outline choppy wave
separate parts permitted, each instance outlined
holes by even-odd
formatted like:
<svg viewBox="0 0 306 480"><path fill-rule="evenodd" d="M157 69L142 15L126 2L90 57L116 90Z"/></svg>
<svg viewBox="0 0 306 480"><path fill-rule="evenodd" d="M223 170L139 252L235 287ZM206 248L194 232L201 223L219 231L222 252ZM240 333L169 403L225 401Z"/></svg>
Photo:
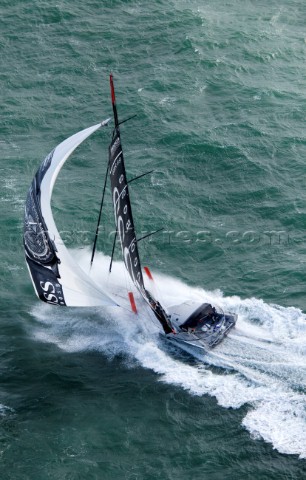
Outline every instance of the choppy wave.
<svg viewBox="0 0 306 480"><path fill-rule="evenodd" d="M196 363L186 361L186 357L173 353L173 347L168 349L160 342L159 329L152 318L145 315L141 308L138 320L127 308L102 311L98 309L56 309L43 304L36 305L32 312L37 320L33 333L37 340L51 342L67 352L86 350L97 350L110 357L121 354L130 361L136 361L144 367L152 370L160 376L160 380L169 384L177 385L195 395L213 395L222 407L236 409L246 404L250 407L242 422L253 438L261 438L270 443L281 453L296 454L306 459L306 362L306 317L300 310L292 307L286 308L276 305L269 305L255 298L242 300L238 297L224 297L220 291L210 292L200 288L192 288L178 280L155 273L155 283L162 294L163 302L168 305L189 299L210 301L226 310L238 313L239 317L236 328L225 341ZM108 287L120 295L129 287L122 262L115 262L112 275L107 281L101 277L110 259L100 254L92 274L96 281L108 283ZM89 254L83 250L80 262L85 269L89 262ZM211 366L223 367L216 371Z"/></svg>
<svg viewBox="0 0 306 480"><path fill-rule="evenodd" d="M11 413L14 413L14 410L12 408L2 404L0 404L0 417L4 417Z"/></svg>

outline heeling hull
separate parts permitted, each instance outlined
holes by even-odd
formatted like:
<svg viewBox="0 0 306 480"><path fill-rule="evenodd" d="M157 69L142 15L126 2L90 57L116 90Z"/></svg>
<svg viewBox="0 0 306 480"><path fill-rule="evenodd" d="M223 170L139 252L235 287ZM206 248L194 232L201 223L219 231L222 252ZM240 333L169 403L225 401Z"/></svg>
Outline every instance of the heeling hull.
<svg viewBox="0 0 306 480"><path fill-rule="evenodd" d="M175 334L169 334L165 335L165 338L174 345L182 349L188 353L195 356L203 356L210 350L223 341L231 329L235 326L237 319L237 314L226 314L225 317L224 327L222 331L210 333L190 332L179 332Z"/></svg>

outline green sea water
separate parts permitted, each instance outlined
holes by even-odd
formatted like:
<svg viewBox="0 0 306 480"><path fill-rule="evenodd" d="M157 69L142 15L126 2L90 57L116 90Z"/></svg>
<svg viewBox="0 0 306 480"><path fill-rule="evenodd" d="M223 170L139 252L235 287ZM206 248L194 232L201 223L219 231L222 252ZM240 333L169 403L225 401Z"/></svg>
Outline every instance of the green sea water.
<svg viewBox="0 0 306 480"><path fill-rule="evenodd" d="M111 1L0 1L1 91L0 149L1 153L1 193L0 478L4 480L150 479L241 480L297 480L306 478L306 345L305 254L306 196L305 192L306 30L306 3L301 0L258 2L233 0ZM122 127L122 139L129 179L151 169L154 173L133 184L131 195L138 234L164 227L164 231L139 245L142 260L152 269L160 296L169 304L191 299L209 301L240 315L235 331L202 362L171 348L160 339L156 326L126 314L95 309L58 309L40 303L34 293L24 260L22 237L24 200L34 173L47 153L68 136L111 115L108 75L114 73L120 118L138 115ZM53 214L62 236L83 266L87 268L107 161L107 150L112 128L94 136L78 149L59 175L53 194ZM97 281L105 281L114 229L111 201L108 194L98 246L99 250L92 274ZM117 248L112 281L126 292L120 252Z"/></svg>

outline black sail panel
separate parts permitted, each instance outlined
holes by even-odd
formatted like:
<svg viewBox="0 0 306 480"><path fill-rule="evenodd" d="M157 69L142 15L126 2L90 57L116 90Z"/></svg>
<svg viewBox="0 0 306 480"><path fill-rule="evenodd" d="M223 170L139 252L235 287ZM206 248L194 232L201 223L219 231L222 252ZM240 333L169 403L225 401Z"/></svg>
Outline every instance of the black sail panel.
<svg viewBox="0 0 306 480"><path fill-rule="evenodd" d="M145 289L138 250L130 200L120 135L118 116L116 106L115 94L112 75L110 75L110 82L112 102L115 125L112 141L109 148L109 170L111 182L111 188L117 234L119 235L124 262L126 267L133 282L144 298L147 302L156 317L162 326L166 334L174 332L169 318L160 303L153 298L149 291Z"/></svg>
<svg viewBox="0 0 306 480"><path fill-rule="evenodd" d="M139 256L136 237L130 201L129 192L126 175L120 135L118 127L115 128L113 138L109 148L109 170L111 182L111 188L117 234L119 235L124 262L131 278L136 287L144 294L144 285Z"/></svg>
<svg viewBox="0 0 306 480"><path fill-rule="evenodd" d="M51 164L54 151L52 151L46 158L38 170L29 189L25 205L24 220L24 233L23 240L26 260L36 293L41 300L48 303L60 305L66 305L63 292L62 286L59 279L60 275L58 269L58 265L59 261L56 254L56 249L50 238L46 223L41 210L41 184Z"/></svg>

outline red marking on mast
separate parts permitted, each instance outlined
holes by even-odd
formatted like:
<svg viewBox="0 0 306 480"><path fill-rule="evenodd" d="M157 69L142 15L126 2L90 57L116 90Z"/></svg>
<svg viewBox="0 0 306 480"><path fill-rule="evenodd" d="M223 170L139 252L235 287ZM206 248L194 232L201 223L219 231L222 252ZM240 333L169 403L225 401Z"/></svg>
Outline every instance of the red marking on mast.
<svg viewBox="0 0 306 480"><path fill-rule="evenodd" d="M149 279L153 281L153 277L148 267L147 268L145 265L144 270L147 275Z"/></svg>
<svg viewBox="0 0 306 480"><path fill-rule="evenodd" d="M132 310L135 313L137 313L137 310L135 302L134 296L132 292L128 292L128 294Z"/></svg>
<svg viewBox="0 0 306 480"><path fill-rule="evenodd" d="M115 104L116 100L115 99L115 93L114 89L113 76L114 75L110 74L110 84L111 92L112 104Z"/></svg>

